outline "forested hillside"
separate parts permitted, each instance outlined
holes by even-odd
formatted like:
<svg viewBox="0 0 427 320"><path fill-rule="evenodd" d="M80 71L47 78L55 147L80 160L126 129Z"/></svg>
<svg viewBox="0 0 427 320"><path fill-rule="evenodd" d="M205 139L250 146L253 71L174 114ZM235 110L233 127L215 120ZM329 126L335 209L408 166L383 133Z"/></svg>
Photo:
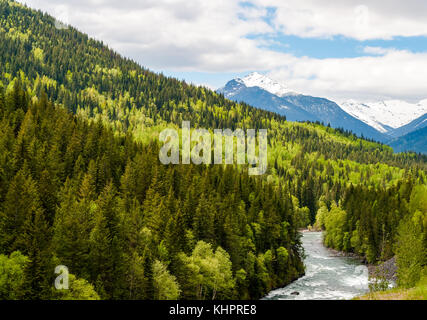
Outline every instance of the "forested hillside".
<svg viewBox="0 0 427 320"><path fill-rule="evenodd" d="M0 237L0 264L16 272L0 279L0 298L103 298L107 299L226 298L259 298L270 289L287 283L303 273L302 254L297 229L313 223L319 210L327 217L339 216L339 241L326 244L367 256L371 262L394 256L399 224L415 212L426 215L418 193L426 184L426 157L412 153L394 154L390 147L358 138L352 134L313 123L293 123L276 114L233 102L212 91L153 73L72 28L56 29L53 17L29 9L12 1L0 0ZM162 165L158 159L158 132L166 127L179 127L182 121L191 121L191 127L268 129L268 173L259 177L248 177L245 167L226 166ZM61 296L51 288L54 267L61 264L68 266L76 284L69 296ZM23 274L21 282L12 281L12 274ZM319 222L329 231L337 225Z"/></svg>
<svg viewBox="0 0 427 320"><path fill-rule="evenodd" d="M99 122L90 123L76 118L63 109L52 105L43 94L38 102L32 103L16 82L14 89L4 96L0 90L1 159L0 192L0 250L7 255L19 251L29 259L26 264L15 266L24 271L26 283L15 292L8 292L6 285L0 287L1 297L52 298L50 285L54 278L53 268L59 264L66 265L78 279L86 279L88 290L93 286L101 298L127 299L182 298L258 298L268 289L288 282L303 272L299 237L296 232L294 210L287 190L228 167L216 166L209 167L190 165L164 166L158 160L158 144L138 145L131 136L119 137Z"/></svg>

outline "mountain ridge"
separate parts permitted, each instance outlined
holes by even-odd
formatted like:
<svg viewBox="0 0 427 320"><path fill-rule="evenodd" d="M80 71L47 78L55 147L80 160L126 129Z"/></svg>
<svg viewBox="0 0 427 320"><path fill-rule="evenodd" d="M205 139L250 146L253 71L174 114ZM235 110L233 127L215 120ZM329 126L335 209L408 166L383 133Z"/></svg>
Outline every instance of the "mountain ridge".
<svg viewBox="0 0 427 320"><path fill-rule="evenodd" d="M398 100L390 100L368 103L363 103L352 100L337 103L328 99L298 93L283 84L257 72L253 72L242 78L232 79L216 91L222 93L227 98L248 103L262 109L285 115L289 121L304 121L319 122L330 125L335 128L342 128L361 136L385 143L390 143L399 137L427 126L427 99L414 104ZM415 147L413 151L420 152ZM420 139L427 139L421 135Z"/></svg>
<svg viewBox="0 0 427 320"><path fill-rule="evenodd" d="M394 138L406 135L410 133L421 129L427 126L427 113L403 126L396 129L390 131L390 133Z"/></svg>
<svg viewBox="0 0 427 320"><path fill-rule="evenodd" d="M242 79L239 78L231 80L223 87L218 89L217 92L222 93L227 98L236 101L243 101L261 109L272 111L286 116L289 121L305 121L320 122L326 125L330 124L333 128L341 128L352 131L354 133L378 141L383 142L387 141L387 137L377 130L366 124L362 121L348 114L334 102L325 98L322 98L296 93L285 86L277 85L277 82L257 73L253 73ZM250 79L254 81L244 80Z"/></svg>
<svg viewBox="0 0 427 320"><path fill-rule="evenodd" d="M391 134L395 130L406 125L427 113L427 99L419 101L418 103L410 103L400 100L389 100L374 102L359 102L352 100L345 101L338 104L343 110L380 131L381 132Z"/></svg>
<svg viewBox="0 0 427 320"><path fill-rule="evenodd" d="M90 297L105 299L261 299L271 288L282 287L302 275L304 270L299 229L313 223L315 214L320 211L334 219L326 219L329 235L339 232L336 243L329 244L367 257L370 263L393 256L393 245L400 216L393 214L400 209L404 215L423 194L417 195L415 186L425 180L427 157L412 153L394 154L390 147L356 137L352 134L314 123L291 123L278 114L259 109L244 103L236 103L210 90L152 72L72 28L58 30L53 17L8 1L0 0L0 130L0 248L0 260L9 263L19 254L23 263L8 269L0 287L0 296L12 299L86 299ZM244 168L231 165L162 165L159 160L159 131L181 124L184 119L190 121L193 127L216 128L266 128L269 135L269 170L264 177L250 178ZM52 291L53 266L60 264L70 268L70 290ZM17 270L22 283L3 282L5 278L16 280Z"/></svg>
<svg viewBox="0 0 427 320"><path fill-rule="evenodd" d="M416 150L421 153L427 154L427 126L425 126L420 129L410 132L393 140L389 143L395 152L404 152Z"/></svg>

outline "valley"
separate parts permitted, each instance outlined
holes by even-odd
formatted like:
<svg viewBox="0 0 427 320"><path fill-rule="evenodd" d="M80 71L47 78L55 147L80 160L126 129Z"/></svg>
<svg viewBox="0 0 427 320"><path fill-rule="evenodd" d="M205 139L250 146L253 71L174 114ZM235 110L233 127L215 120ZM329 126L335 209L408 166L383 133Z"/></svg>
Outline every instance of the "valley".
<svg viewBox="0 0 427 320"><path fill-rule="evenodd" d="M350 284L344 286L344 295L329 296L319 283L320 293L308 292L304 276L314 270L304 266L304 240L313 241L307 250L322 250L319 234L300 235L300 228L316 227L324 233L324 245L337 250L354 253L375 265L396 256L400 287L416 287L425 272L427 221L427 156L416 152L395 153L384 134L341 109L336 103L326 99L300 95L256 74L247 83L235 80L228 82L233 94L224 89L218 92L154 72L71 26L58 28L57 18L10 0L0 1L0 296L4 300L227 300L233 299L258 300L276 288L303 285L306 298L349 298L358 293L353 291L349 271L350 262L334 259L332 271L342 272ZM159 157L164 141L158 138L165 128L181 134L186 121L191 123L190 134L201 127L211 134L215 129L266 130L267 166L261 175L250 175L251 164L235 162L217 164L175 163L162 164ZM53 288L56 266L66 266L69 271L69 291ZM406 136L403 149L413 149L409 146L426 138L422 130L420 135ZM265 99L275 104L262 107ZM299 117L311 116L310 123ZM253 100L243 101L247 93Z"/></svg>

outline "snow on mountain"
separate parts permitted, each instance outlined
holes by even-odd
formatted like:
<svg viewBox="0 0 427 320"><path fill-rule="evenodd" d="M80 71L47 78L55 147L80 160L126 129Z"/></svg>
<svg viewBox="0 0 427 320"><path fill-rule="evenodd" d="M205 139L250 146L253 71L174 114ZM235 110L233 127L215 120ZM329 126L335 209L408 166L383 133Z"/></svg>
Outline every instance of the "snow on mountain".
<svg viewBox="0 0 427 320"><path fill-rule="evenodd" d="M347 100L338 104L328 99L301 94L295 92L285 85L262 74L255 72L244 77L231 80L223 87L217 90L227 98L237 101L242 101L259 108L281 114L291 121L318 121L336 128L343 128L356 134L386 143L414 131L419 130L427 126L427 99L414 103L397 100L388 100L377 102L361 102L353 100Z"/></svg>
<svg viewBox="0 0 427 320"><path fill-rule="evenodd" d="M361 103L353 100L349 100L338 104L343 110L383 133L389 132L389 131L403 126L418 118L426 113L427 113L427 99L414 104L398 100L390 100L375 102Z"/></svg>
<svg viewBox="0 0 427 320"><path fill-rule="evenodd" d="M236 101L243 101L253 106L269 111L275 112L285 116L288 121L301 121L322 122L330 125L335 128L343 128L357 134L383 142L389 139L384 134L373 128L364 122L347 113L334 102L328 99L300 94L294 92L284 85L265 76L258 73L252 73L243 78L238 78L228 81L225 86L216 91L222 93L227 98Z"/></svg>
<svg viewBox="0 0 427 320"><path fill-rule="evenodd" d="M418 118L403 126L388 132L388 134L394 138L406 135L411 132L419 130L423 128L427 127L427 113L425 113L425 114Z"/></svg>
<svg viewBox="0 0 427 320"><path fill-rule="evenodd" d="M239 78L235 81L242 83L247 87L258 87L271 93L277 96L282 97L292 95L297 95L297 93L292 91L286 86L257 72L253 72L243 78Z"/></svg>

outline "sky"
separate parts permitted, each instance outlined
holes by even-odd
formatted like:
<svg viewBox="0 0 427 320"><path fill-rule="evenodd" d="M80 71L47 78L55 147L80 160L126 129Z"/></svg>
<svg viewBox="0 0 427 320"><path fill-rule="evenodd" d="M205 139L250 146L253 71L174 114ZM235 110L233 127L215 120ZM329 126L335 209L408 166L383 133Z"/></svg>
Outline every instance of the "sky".
<svg viewBox="0 0 427 320"><path fill-rule="evenodd" d="M233 78L242 77L251 72L257 71L283 83L294 91L306 94L330 98L336 101L351 99L363 102L392 99L397 99L415 102L427 98L427 0L342 0L338 1L322 0L160 0L20 0L29 6L46 12L103 42L123 55L136 61L146 68L196 84L217 89Z"/></svg>

